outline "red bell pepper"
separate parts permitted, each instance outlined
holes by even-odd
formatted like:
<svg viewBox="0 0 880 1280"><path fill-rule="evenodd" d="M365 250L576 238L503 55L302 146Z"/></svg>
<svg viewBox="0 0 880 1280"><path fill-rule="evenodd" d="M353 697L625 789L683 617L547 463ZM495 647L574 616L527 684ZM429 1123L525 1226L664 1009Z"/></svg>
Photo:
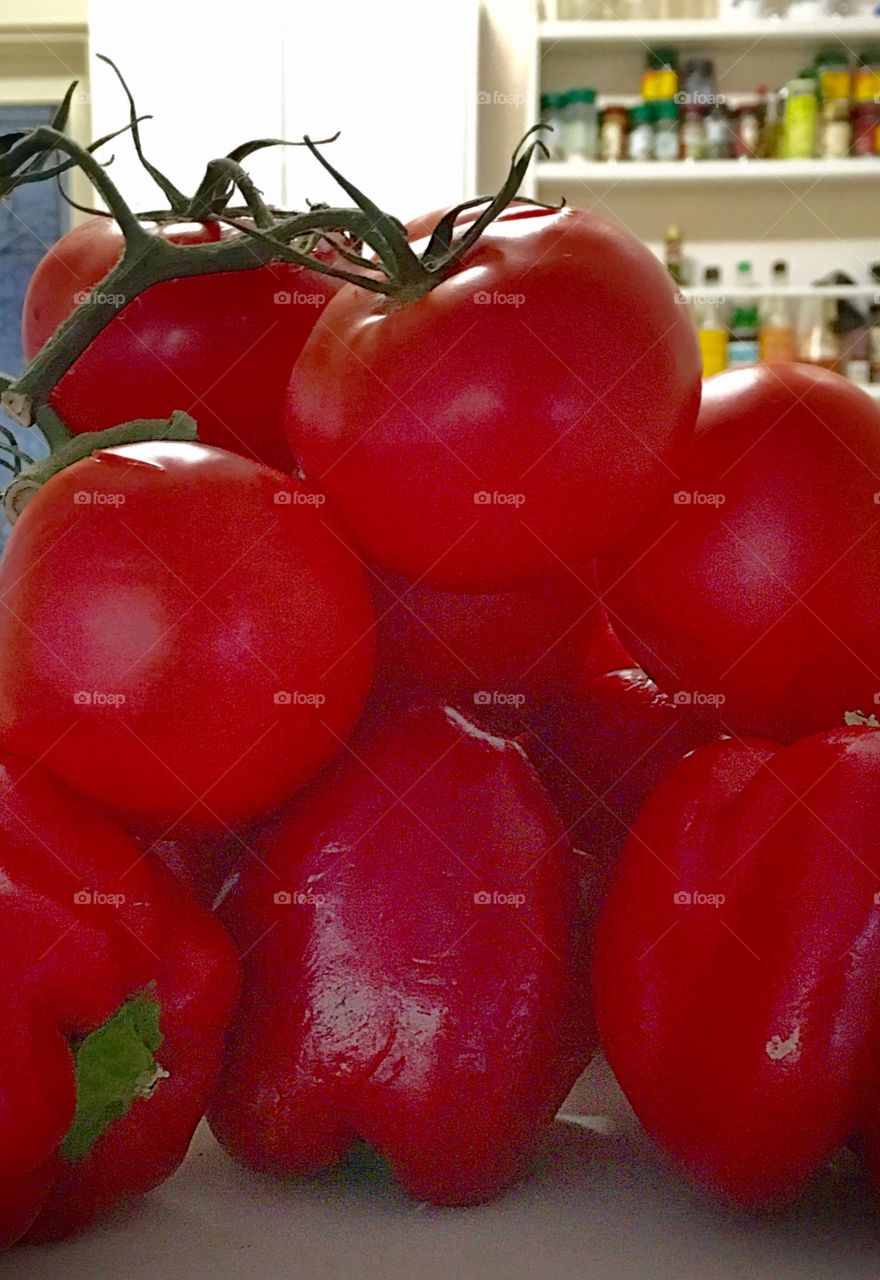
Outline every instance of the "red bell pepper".
<svg viewBox="0 0 880 1280"><path fill-rule="evenodd" d="M535 1148L594 1048L585 965L586 934L577 926L577 860L538 780L517 744L483 733L451 709L433 705L401 714L353 745L292 807L240 876L220 910L245 957L243 992L209 1122L224 1148L246 1165L264 1172L310 1174L338 1161L359 1135L381 1151L410 1195L439 1204L476 1204L502 1191L527 1169Z"/></svg>
<svg viewBox="0 0 880 1280"><path fill-rule="evenodd" d="M216 921L193 902L168 869L144 857L112 820L35 768L9 759L0 763L0 1004L5 1044L0 1075L0 1245L9 1246L21 1237L42 1242L78 1231L118 1201L148 1191L169 1176L184 1157L218 1068L223 1035L237 991L238 965L232 945Z"/></svg>
<svg viewBox="0 0 880 1280"><path fill-rule="evenodd" d="M852 727L818 735L783 749L760 741L720 741L694 751L653 794L622 854L599 924L594 980L597 1017L608 1060L647 1131L699 1183L744 1206L771 1205L794 1197L817 1168L875 1115L880 1071L880 859L876 843L880 810L880 730Z"/></svg>

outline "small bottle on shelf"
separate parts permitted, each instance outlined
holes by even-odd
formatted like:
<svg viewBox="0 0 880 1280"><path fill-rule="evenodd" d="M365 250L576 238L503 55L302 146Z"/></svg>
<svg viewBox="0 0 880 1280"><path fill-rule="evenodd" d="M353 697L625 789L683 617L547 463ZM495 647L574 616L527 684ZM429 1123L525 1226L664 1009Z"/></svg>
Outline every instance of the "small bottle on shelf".
<svg viewBox="0 0 880 1280"><path fill-rule="evenodd" d="M654 132L651 108L650 104L643 102L630 109L629 116L629 131L627 141L627 154L629 159L633 161L648 161L653 158L654 144Z"/></svg>
<svg viewBox="0 0 880 1280"><path fill-rule="evenodd" d="M728 345L728 368L734 368L754 364L759 360L759 316L757 303L753 295L752 266L749 261L742 261L737 264L737 285L745 291L735 302L730 319L730 337Z"/></svg>
<svg viewBox="0 0 880 1280"><path fill-rule="evenodd" d="M706 119L706 132L707 158L715 160L730 158L732 147L731 123L727 106L722 102L716 101Z"/></svg>
<svg viewBox="0 0 880 1280"><path fill-rule="evenodd" d="M760 152L761 126L757 99L749 99L741 104L735 113L734 154L738 159L749 160L758 157Z"/></svg>
<svg viewBox="0 0 880 1280"><path fill-rule="evenodd" d="M709 377L724 371L728 364L728 331L724 316L723 301L717 292L720 282L720 272L718 267L710 266L705 269L703 283L705 294L701 300L697 316L698 339L702 357L702 369L703 377Z"/></svg>
<svg viewBox="0 0 880 1280"><path fill-rule="evenodd" d="M542 123L551 127L548 131L542 131L542 136L549 153L549 158L554 161L562 160L565 155L565 142L564 138L566 95L561 93L543 93L540 99L540 115Z"/></svg>
<svg viewBox="0 0 880 1280"><path fill-rule="evenodd" d="M603 110L601 119L600 142L601 160L608 162L615 162L623 159L626 153L626 138L629 114L626 107L618 105L609 105Z"/></svg>
<svg viewBox="0 0 880 1280"><path fill-rule="evenodd" d="M568 91L564 113L563 135L566 158L574 158L579 160L594 161L599 157L599 130L595 88L576 88Z"/></svg>
<svg viewBox="0 0 880 1280"><path fill-rule="evenodd" d="M783 137L783 109L781 95L772 91L765 91L762 102L761 122L758 152L762 159L777 159L782 157Z"/></svg>
<svg viewBox="0 0 880 1280"><path fill-rule="evenodd" d="M798 353L799 361L838 372L841 360L841 345L836 330L837 301L834 297L806 298L802 305L801 332Z"/></svg>
<svg viewBox="0 0 880 1280"><path fill-rule="evenodd" d="M783 130L783 150L785 159L808 159L815 155L817 138L818 104L815 79L802 74L788 83Z"/></svg>
<svg viewBox="0 0 880 1280"><path fill-rule="evenodd" d="M797 336L791 307L788 299L778 294L770 294L765 298L761 313L761 324L759 336L759 354L761 362L774 363L795 361L797 357ZM779 260L772 264L771 276L773 287L785 287L788 283L788 266L785 261Z"/></svg>
<svg viewBox="0 0 880 1280"><path fill-rule="evenodd" d="M700 104L690 103L684 108L684 119L681 130L681 158L685 160L703 160L708 158L708 139L706 127L706 108Z"/></svg>
<svg viewBox="0 0 880 1280"><path fill-rule="evenodd" d="M641 96L646 101L655 101L674 99L678 91L679 83L677 64L677 56L674 50L666 48L648 50L645 68L643 72L641 84Z"/></svg>
<svg viewBox="0 0 880 1280"><path fill-rule="evenodd" d="M678 111L678 105L673 99L654 102L654 154L657 161L678 160L680 152Z"/></svg>
<svg viewBox="0 0 880 1280"><path fill-rule="evenodd" d="M869 313L868 343L869 361L869 379L872 384L880 384L880 303L875 302L870 306Z"/></svg>
<svg viewBox="0 0 880 1280"><path fill-rule="evenodd" d="M666 268L674 282L679 286L684 286L686 282L684 270L682 233L678 225L672 224L667 227L664 244L664 256Z"/></svg>

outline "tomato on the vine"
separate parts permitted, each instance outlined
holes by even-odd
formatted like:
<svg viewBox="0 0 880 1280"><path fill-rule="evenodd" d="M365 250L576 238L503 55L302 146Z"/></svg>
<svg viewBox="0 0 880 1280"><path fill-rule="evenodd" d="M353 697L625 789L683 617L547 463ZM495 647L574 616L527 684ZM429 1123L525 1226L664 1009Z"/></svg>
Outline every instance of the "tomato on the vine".
<svg viewBox="0 0 880 1280"><path fill-rule="evenodd" d="M15 525L0 567L0 738L8 748L54 772L74 788L138 824L177 821L214 828L242 823L281 801L322 766L354 726L372 676L374 616L362 566L344 543L321 496L296 481L231 453L195 444L156 442L103 450L60 471L38 490Z"/></svg>
<svg viewBox="0 0 880 1280"><path fill-rule="evenodd" d="M517 207L490 224L437 281L422 272L402 232L398 253L414 278L396 280L392 293L376 293L346 283L323 313L294 368L286 405L291 446L311 483L328 491L359 548L391 570L462 591L505 589L591 559L633 528L662 494L695 422L700 396L700 357L690 320L661 264L622 227L585 210ZM464 218L455 235L467 234Z"/></svg>
<svg viewBox="0 0 880 1280"><path fill-rule="evenodd" d="M58 380L47 401L72 433L99 430L137 418L162 418L179 408L198 420L200 440L289 471L293 465L282 422L284 395L292 367L323 307L340 286L336 279L290 263L276 262L249 270L200 275L155 283L130 300L118 298L119 312ZM34 272L23 304L22 333L25 356L32 359L83 299L93 292L122 255L124 238L115 220L96 216L65 234L45 255ZM211 221L203 223L146 224L153 233L176 244L200 245L218 242L236 233Z"/></svg>

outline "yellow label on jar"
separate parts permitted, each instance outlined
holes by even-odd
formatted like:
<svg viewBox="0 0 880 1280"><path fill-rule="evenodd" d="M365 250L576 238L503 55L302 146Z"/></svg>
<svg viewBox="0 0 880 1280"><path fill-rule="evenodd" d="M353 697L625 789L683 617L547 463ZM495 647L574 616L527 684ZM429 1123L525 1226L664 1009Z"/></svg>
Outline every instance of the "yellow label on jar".
<svg viewBox="0 0 880 1280"><path fill-rule="evenodd" d="M858 102L874 102L880 94L880 69L864 66L859 69L856 75L855 86L855 97Z"/></svg>
<svg viewBox="0 0 880 1280"><path fill-rule="evenodd" d="M850 96L850 74L848 69L837 69L833 70L823 70L820 77L821 93L824 102L839 100L848 100Z"/></svg>
<svg viewBox="0 0 880 1280"><path fill-rule="evenodd" d="M702 329L697 333L702 357L702 369L703 377L710 377L725 370L727 366L728 342L728 336L726 331L722 329Z"/></svg>

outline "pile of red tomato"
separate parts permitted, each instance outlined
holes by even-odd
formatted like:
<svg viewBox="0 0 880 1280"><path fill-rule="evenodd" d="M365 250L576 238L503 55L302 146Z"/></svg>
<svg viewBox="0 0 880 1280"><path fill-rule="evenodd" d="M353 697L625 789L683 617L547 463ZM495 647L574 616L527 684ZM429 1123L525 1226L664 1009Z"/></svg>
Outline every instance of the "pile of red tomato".
<svg viewBox="0 0 880 1280"><path fill-rule="evenodd" d="M835 995L816 1030L818 993L830 971L808 972L802 935L787 933L810 879L811 821L836 828L842 857L868 862L880 798L830 810L808 746L845 733L847 753L874 742L873 712L880 699L880 409L837 375L802 366L766 366L719 375L703 387L692 323L663 267L623 229L591 211L509 207L430 288L378 292L289 262L160 282L127 302L56 382L47 404L73 436L183 411L197 420L199 443L152 441L101 447L43 480L15 523L0 566L0 749L108 814L148 863L160 858L233 936L244 975L208 1117L223 1146L257 1171L309 1174L335 1163L358 1137L375 1145L412 1196L450 1205L484 1201L523 1175L548 1123L597 1046L591 991L596 920L598 1035L646 1127L699 1180L743 1202L764 1203L745 1167L769 1151L796 1099L808 1128L803 1078L846 1073L850 1101L784 1176L766 1178L766 1199L786 1197L851 1133L874 1076L842 1061L841 1036L860 1065L880 1034L864 990ZM93 218L65 236L36 269L22 316L26 354L33 357L122 255L122 235L112 220ZM718 983L721 1003L735 1001L739 958L719 975L726 895L748 922L772 918L776 942L755 989L771 993L761 1016L731 1015L742 1098L698 996L665 1000L670 985ZM722 794L731 867L770 839L767 825L729 832L744 787L788 753L790 808L813 815L790 825L776 880L762 889L706 862ZM836 940L850 966L872 945L868 901ZM240 233L213 222L150 228L179 244L204 244ZM739 1154L704 1135L713 1113L726 1115ZM776 1045L766 1086L743 1045ZM688 947L675 943L677 895L689 906ZM679 1056L705 1032L710 1045L699 1069ZM408 229L417 255L440 214Z"/></svg>

